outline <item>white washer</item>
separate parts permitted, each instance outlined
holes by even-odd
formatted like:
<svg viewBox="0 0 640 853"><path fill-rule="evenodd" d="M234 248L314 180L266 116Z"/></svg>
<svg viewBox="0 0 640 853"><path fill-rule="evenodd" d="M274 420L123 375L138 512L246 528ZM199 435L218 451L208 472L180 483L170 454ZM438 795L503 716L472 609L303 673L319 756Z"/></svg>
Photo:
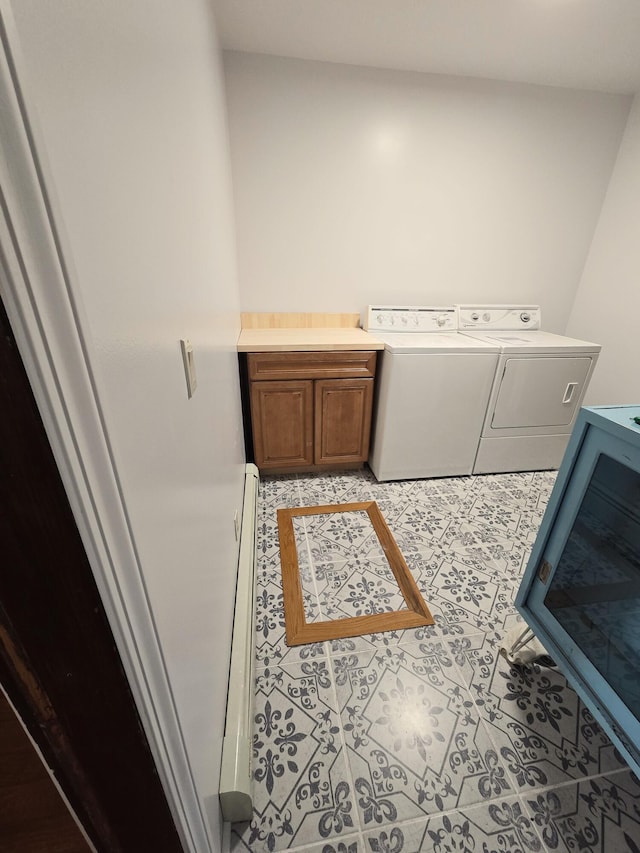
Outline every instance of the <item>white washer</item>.
<svg viewBox="0 0 640 853"><path fill-rule="evenodd" d="M364 326L385 344L379 363L378 384L369 464L378 481L386 480L466 475L471 473L498 358L499 346L457 334L457 315L454 307L421 307L369 306Z"/></svg>
<svg viewBox="0 0 640 853"><path fill-rule="evenodd" d="M499 346L501 350L473 470L474 474L533 470L556 469L560 464L600 351L600 345L546 332L540 329L541 321L540 307L528 305L458 305L458 321L460 332L475 340L480 340Z"/></svg>

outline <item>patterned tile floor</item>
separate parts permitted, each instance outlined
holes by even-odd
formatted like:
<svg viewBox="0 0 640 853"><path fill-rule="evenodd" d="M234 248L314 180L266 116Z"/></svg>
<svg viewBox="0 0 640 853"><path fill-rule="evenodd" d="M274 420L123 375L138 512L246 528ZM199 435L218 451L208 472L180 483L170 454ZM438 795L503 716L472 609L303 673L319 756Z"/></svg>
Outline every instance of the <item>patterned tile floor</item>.
<svg viewBox="0 0 640 853"><path fill-rule="evenodd" d="M254 819L232 829L232 851L258 853L291 849L314 853L459 853L521 853L537 851L640 852L640 785L558 669L536 665L512 668L498 653L504 635L520 620L512 603L556 475L548 472L382 483L366 472L263 478L258 517L257 666L254 743ZM276 508L339 503L376 499L436 620L431 627L290 648L285 643ZM398 607L392 584L381 565L379 544L363 524L346 524L343 515L296 520L296 535L304 584L307 619L328 618Z"/></svg>

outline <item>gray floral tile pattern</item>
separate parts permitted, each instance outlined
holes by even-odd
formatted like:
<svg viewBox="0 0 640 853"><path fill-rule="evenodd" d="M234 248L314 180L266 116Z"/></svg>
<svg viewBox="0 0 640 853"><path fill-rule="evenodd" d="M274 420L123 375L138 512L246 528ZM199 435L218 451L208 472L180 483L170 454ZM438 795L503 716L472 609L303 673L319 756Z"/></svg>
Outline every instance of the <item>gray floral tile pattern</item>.
<svg viewBox="0 0 640 853"><path fill-rule="evenodd" d="M520 853L551 851L562 853L640 853L640 784L558 669L552 666L511 667L499 652L506 633L521 621L512 604L555 480L554 471L382 483L367 471L262 478L259 497L256 605L256 684L253 745L254 813L251 822L232 826L232 853L267 853L289 849L304 853ZM323 505L376 500L435 619L435 625L290 648L286 645L276 510L282 507ZM399 593L365 515L351 524L340 513L296 519L296 537L307 619L328 619L400 608Z"/></svg>
<svg viewBox="0 0 640 853"><path fill-rule="evenodd" d="M457 668L444 642L432 642L388 648L383 651L337 658L333 663L345 739L363 829L414 819L424 814L457 808L511 791L511 787L496 750L476 711Z"/></svg>
<svg viewBox="0 0 640 853"><path fill-rule="evenodd" d="M441 853L451 853L455 851L487 853L527 853L544 849L536 831L518 798L497 798L488 804L433 817L420 821L402 824L393 828L365 834L367 850L373 853L421 853L425 851L437 851Z"/></svg>
<svg viewBox="0 0 640 853"><path fill-rule="evenodd" d="M253 762L255 818L237 838L240 848L255 851L275 851L352 833L355 827L353 799L348 777L332 682L326 661L313 661L260 670L257 678Z"/></svg>
<svg viewBox="0 0 640 853"><path fill-rule="evenodd" d="M511 666L499 653L497 639L483 635L468 635L448 643L466 679L477 708L482 715L517 791L557 784L586 776L597 775L624 767L620 755L561 673L555 669L535 663L527 666Z"/></svg>
<svg viewBox="0 0 640 853"><path fill-rule="evenodd" d="M575 785L547 789L526 798L526 805L546 849L566 853L577 850L624 851L635 853L640 849L640 785L636 777L627 769L619 772L584 780Z"/></svg>

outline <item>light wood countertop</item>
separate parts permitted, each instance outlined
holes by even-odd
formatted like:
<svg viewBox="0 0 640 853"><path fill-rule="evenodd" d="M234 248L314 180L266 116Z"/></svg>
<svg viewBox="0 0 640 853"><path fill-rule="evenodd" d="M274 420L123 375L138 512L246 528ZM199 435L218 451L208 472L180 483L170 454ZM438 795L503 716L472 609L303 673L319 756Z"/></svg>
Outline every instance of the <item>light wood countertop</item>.
<svg viewBox="0 0 640 853"><path fill-rule="evenodd" d="M243 328L239 336L237 348L239 352L300 351L383 350L385 345L374 336L360 328L350 328Z"/></svg>

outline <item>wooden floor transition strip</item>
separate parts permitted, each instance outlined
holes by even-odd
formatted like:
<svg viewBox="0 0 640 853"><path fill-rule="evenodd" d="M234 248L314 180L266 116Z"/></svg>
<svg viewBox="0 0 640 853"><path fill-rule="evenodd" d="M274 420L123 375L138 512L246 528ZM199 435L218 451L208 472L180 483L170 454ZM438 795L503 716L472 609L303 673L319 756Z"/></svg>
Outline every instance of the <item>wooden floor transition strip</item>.
<svg viewBox="0 0 640 853"><path fill-rule="evenodd" d="M283 585L286 637L286 645L293 646L386 631L433 625L434 620L418 589L411 573L376 502L369 501L354 503L280 509L277 512ZM293 523L293 517L345 512L363 511L367 513L405 601L407 610L308 623L306 621Z"/></svg>

